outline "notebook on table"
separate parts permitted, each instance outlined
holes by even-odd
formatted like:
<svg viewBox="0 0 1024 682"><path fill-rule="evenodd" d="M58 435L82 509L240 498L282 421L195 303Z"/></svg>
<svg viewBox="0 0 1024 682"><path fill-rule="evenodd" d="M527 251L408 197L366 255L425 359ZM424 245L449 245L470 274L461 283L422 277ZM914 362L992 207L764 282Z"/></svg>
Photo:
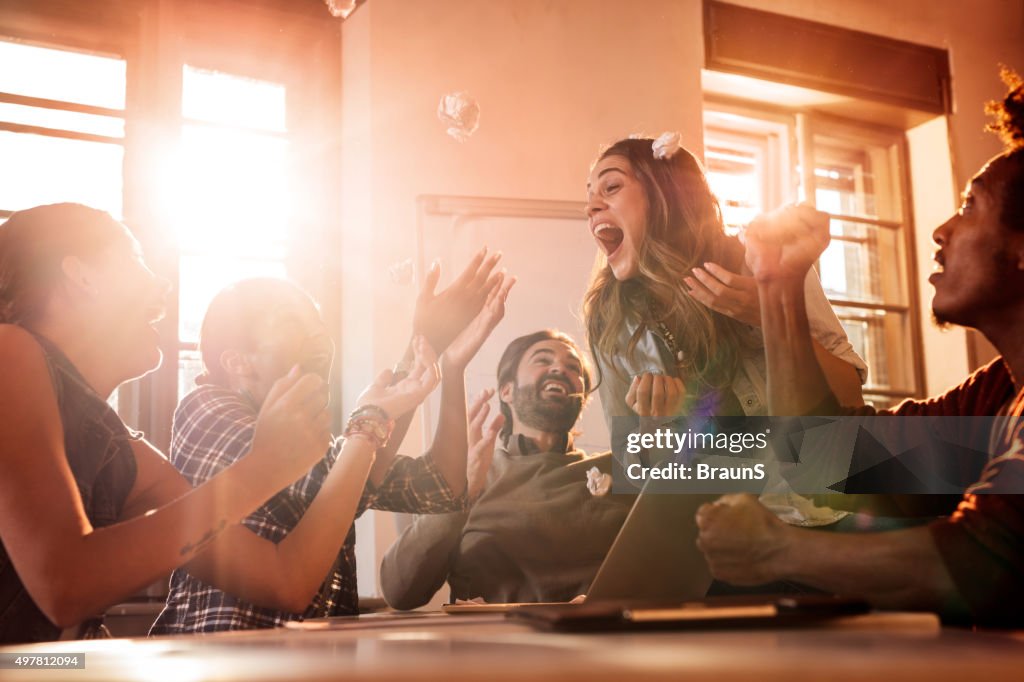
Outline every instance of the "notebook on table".
<svg viewBox="0 0 1024 682"><path fill-rule="evenodd" d="M528 605L509 613L510 617L547 630L570 632L592 632L645 630L719 629L770 627L797 627L815 624L841 617L864 614L870 610L870 604L861 598L825 595L766 596L717 597L667 606L659 605L618 604L611 602L586 603L572 606Z"/></svg>

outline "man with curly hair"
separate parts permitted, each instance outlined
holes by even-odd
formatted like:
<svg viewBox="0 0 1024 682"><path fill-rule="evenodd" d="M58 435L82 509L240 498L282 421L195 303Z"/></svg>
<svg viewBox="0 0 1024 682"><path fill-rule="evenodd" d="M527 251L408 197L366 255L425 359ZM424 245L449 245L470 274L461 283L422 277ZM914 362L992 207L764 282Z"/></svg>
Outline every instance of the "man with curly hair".
<svg viewBox="0 0 1024 682"><path fill-rule="evenodd" d="M947 392L927 400L909 400L890 410L841 408L815 361L803 298L803 277L828 243L828 217L807 207L793 207L756 220L747 233L747 261L758 282L769 375L769 396L772 414L870 414L906 416L1002 415L991 432L990 457L977 483L969 487L954 514L927 526L882 533L845 534L821 533L784 525L751 496L729 495L698 511L699 543L716 578L744 586L788 579L833 592L864 595L883 608L935 610L949 620L1015 628L1024 625L1024 429L1024 85L1018 76L1003 70L1010 91L1003 101L988 106L997 119L989 128L1002 136L1007 150L990 160L970 182L957 213L933 232L938 269L928 278L935 288L933 311L938 322L978 328L1002 355Z"/></svg>

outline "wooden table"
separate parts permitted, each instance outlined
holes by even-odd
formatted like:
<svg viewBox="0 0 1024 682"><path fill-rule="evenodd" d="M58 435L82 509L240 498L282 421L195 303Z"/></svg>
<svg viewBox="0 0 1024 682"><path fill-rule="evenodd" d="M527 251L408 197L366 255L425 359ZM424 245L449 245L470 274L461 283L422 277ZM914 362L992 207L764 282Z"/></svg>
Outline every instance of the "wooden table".
<svg viewBox="0 0 1024 682"><path fill-rule="evenodd" d="M1024 679L1024 633L975 632L940 628L931 616L916 614L885 614L848 618L833 626L786 630L593 634L578 635L541 632L494 615L449 616L442 614L422 614L405 617L363 617L335 625L333 629L285 629L198 636L66 642L3 648L0 652L49 653L85 652L85 670L0 670L0 680L46 680L186 682L205 680L399 680L406 682L425 680L574 680L593 682L608 680L758 680L924 680L928 682Z"/></svg>

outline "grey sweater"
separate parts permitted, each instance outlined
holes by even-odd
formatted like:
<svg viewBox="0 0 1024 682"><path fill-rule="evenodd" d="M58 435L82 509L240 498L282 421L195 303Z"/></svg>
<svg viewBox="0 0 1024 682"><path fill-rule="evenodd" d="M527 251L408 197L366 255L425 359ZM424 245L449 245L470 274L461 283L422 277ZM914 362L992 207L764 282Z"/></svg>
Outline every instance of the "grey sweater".
<svg viewBox="0 0 1024 682"><path fill-rule="evenodd" d="M593 496L587 488L587 471L593 466L609 474L612 462L610 453L588 457L584 452L568 448L549 452L537 452L530 440L513 435L503 446L496 449L486 489L469 510L459 513L420 515L393 544L382 561L380 577L384 597L393 608L412 609L427 603L447 579L452 589L451 600L481 597L488 602L566 601L586 592L632 505L634 497L626 495Z"/></svg>

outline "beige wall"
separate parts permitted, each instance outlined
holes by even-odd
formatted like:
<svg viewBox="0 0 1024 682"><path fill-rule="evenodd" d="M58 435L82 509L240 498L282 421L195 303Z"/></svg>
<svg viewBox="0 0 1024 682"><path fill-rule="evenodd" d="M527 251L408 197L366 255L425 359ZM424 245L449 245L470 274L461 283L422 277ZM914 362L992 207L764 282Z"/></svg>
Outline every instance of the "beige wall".
<svg viewBox="0 0 1024 682"><path fill-rule="evenodd" d="M416 256L416 196L429 194L571 200L582 200L587 169L601 144L635 131L680 130L686 146L701 152L702 9L700 0L370 0L343 24L344 167L343 200L345 214L343 367L347 405L377 369L390 365L405 347L414 289L390 282L388 265ZM934 184L915 179L915 202L928 205L917 213L921 299L927 303L931 224L952 207L949 177L959 187L1000 145L983 131L982 102L1002 92L995 65L1000 60L1023 70L1022 3L1018 0L835 0L735 0L740 4L945 48L951 52L956 110L949 123L953 170L951 176L935 169ZM462 145L448 137L434 113L442 93L466 89L479 101L482 113L479 131ZM947 373L967 368L963 335L939 336L926 331L926 355L939 370L929 370L929 390L939 390ZM387 548L390 532L364 525L359 544ZM538 291L520 285L511 305L527 306ZM362 569L364 591L373 591L371 558ZM535 248L556 250L564 246L554 234ZM920 132L919 138L941 143L942 133ZM943 366L936 358L956 358Z"/></svg>
<svg viewBox="0 0 1024 682"><path fill-rule="evenodd" d="M342 189L346 216L346 329L360 328L359 335L345 334L346 376L369 380L373 368L390 363L405 343L411 289L390 283L386 274L387 265L415 255L415 197L424 193L548 199L582 199L585 173L600 144L634 131L681 130L686 145L700 150L699 70L703 60L700 0L640 0L633 2L579 0L371 0L343 25L345 182ZM1002 92L995 65L1001 61L1024 69L1024 4L1017 0L927 0L822 2L818 0L735 0L740 4L949 49L954 79L954 113L949 122L954 185L959 188L986 159L1000 150L996 139L982 130L986 120L980 105ZM466 89L481 103L481 129L462 145L446 135L434 112L441 94ZM918 246L928 245L932 225L919 222ZM949 194L939 187L935 202L946 210ZM931 296L924 269L920 288L925 301ZM349 381L346 387L351 400L359 382ZM931 201L926 185L923 194L917 201ZM537 248L559 248L554 242Z"/></svg>
<svg viewBox="0 0 1024 682"><path fill-rule="evenodd" d="M588 169L600 146L635 131L680 130L686 144L700 153L701 133L700 69L703 59L700 4L694 1L650 0L639 13L633 3L604 3L591 0L371 0L345 22L343 36L343 141L346 155L342 190L345 215L343 368L345 401L349 404L375 370L393 363L405 346L414 290L389 281L387 265L415 256L416 196L424 194L583 200ZM481 103L480 129L462 145L447 136L435 113L442 93L466 89ZM375 591L374 559L391 543L393 528L367 520L359 524L361 592ZM519 285L509 305L526 306L542 292ZM559 251L573 241L553 235L535 248ZM415 428L406 442L414 449L419 433ZM579 255L592 261L593 253Z"/></svg>
<svg viewBox="0 0 1024 682"><path fill-rule="evenodd" d="M371 0L343 26L345 111L368 111L343 121L344 144L356 161L347 158L342 198L347 206L347 238L370 232L372 239L345 254L347 280L346 307L362 310L361 300L373 295L373 317L361 316L374 332L346 342L346 351L355 351L357 367L368 380L368 358L376 365L392 362L404 345L411 308L410 290L390 283L385 272L388 264L415 256L416 196L425 194L582 200L588 167L601 145L634 131L682 130L687 145L700 147L700 70L702 55L699 3L670 0L645 1L643 13L632 10L633 3L603 3L590 0L416 0ZM446 135L435 111L442 93L468 90L482 106L481 126L474 136L462 145ZM537 247L558 249L557 242Z"/></svg>
<svg viewBox="0 0 1024 682"><path fill-rule="evenodd" d="M934 269L935 246L930 239L932 229L946 221L956 208L958 191L954 182L947 140L949 136L946 117L939 117L912 129L907 133L910 165L911 193L917 200L913 204L913 220L918 232L915 247L919 286L922 339L924 348L925 392L929 394L937 393L960 382L969 371L965 329L958 327L941 329L932 322L930 305L933 289L926 279Z"/></svg>

